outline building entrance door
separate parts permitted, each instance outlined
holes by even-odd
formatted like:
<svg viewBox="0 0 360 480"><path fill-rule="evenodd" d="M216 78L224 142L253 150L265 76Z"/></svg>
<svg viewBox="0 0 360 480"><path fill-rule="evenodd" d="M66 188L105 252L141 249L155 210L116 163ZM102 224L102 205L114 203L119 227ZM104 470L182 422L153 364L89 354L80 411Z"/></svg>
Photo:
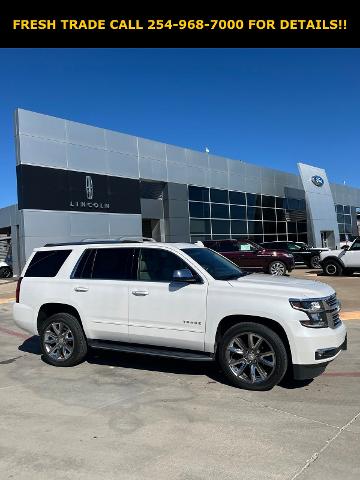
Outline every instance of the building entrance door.
<svg viewBox="0 0 360 480"><path fill-rule="evenodd" d="M160 220L158 219L143 219L142 222L142 235L145 237L152 238L157 241L161 242L161 237Z"/></svg>
<svg viewBox="0 0 360 480"><path fill-rule="evenodd" d="M321 244L322 248L327 248L334 249L335 247L335 236L333 231L321 231Z"/></svg>

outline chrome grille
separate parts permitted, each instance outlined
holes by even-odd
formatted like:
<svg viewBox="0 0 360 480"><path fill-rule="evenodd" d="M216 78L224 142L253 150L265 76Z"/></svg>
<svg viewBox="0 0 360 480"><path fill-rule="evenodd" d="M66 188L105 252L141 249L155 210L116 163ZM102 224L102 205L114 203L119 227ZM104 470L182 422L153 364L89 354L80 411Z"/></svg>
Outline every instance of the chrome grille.
<svg viewBox="0 0 360 480"><path fill-rule="evenodd" d="M337 298L335 293L332 295L324 299L324 301L328 308L326 310L326 314L328 322L328 324L330 328L334 328L338 327L341 323L341 320L339 315L340 307L340 303Z"/></svg>

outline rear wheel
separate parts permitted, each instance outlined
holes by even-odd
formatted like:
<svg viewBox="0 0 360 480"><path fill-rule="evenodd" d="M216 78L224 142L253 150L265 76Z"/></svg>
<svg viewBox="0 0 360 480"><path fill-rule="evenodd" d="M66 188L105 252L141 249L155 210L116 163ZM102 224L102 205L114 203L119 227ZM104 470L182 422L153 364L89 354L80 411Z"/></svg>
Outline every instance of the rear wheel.
<svg viewBox="0 0 360 480"><path fill-rule="evenodd" d="M311 267L315 269L320 268L321 268L320 261L320 257L317 255L316 255L311 258L310 263Z"/></svg>
<svg viewBox="0 0 360 480"><path fill-rule="evenodd" d="M286 274L287 270L285 263L281 261L277 260L278 261L274 261L269 265L269 269L268 270L271 275L276 276L282 276Z"/></svg>
<svg viewBox="0 0 360 480"><path fill-rule="evenodd" d="M40 334L41 348L45 361L52 365L66 367L73 366L79 363L85 358L87 351L87 344L85 335L77 318L67 313L58 313L53 315L43 322L40 329Z"/></svg>
<svg viewBox="0 0 360 480"><path fill-rule="evenodd" d="M224 335L219 344L219 363L228 379L236 386L244 389L261 391L271 389L281 381L287 369L287 353L284 345L280 337L272 330L264 325L251 322L244 322L231 327Z"/></svg>
<svg viewBox="0 0 360 480"><path fill-rule="evenodd" d="M336 261L329 260L324 263L323 268L324 273L329 276L338 276L342 275L343 271L343 269L341 265Z"/></svg>

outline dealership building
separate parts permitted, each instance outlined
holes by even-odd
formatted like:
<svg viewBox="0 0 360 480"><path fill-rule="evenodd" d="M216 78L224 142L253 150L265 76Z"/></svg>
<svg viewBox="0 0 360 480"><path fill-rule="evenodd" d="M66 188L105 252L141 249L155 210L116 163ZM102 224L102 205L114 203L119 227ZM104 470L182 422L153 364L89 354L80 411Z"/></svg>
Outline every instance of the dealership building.
<svg viewBox="0 0 360 480"><path fill-rule="evenodd" d="M13 270L17 275L34 248L49 243L79 241L86 239L115 239L121 237L145 236L168 242L191 241L221 238L250 238L257 242L280 240L302 241L317 246L335 247L349 235L358 235L357 215L360 210L360 189L328 182L325 170L310 165L298 163L299 175L292 174L240 161L129 135L29 111L18 109L15 113L15 136L18 204L0 209L0 236L11 236Z"/></svg>

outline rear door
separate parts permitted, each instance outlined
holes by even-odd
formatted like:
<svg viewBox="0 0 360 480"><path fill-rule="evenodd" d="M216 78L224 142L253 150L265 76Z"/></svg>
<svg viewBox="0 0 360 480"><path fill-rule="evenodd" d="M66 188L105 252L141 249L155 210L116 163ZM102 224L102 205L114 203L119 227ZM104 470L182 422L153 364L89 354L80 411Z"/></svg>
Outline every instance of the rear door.
<svg viewBox="0 0 360 480"><path fill-rule="evenodd" d="M177 254L164 249L149 247L140 249L138 265L137 280L129 283L129 341L142 344L157 345L203 351L206 317L207 281L203 279ZM196 283L180 283L172 281L174 270L184 269L189 268L197 278Z"/></svg>
<svg viewBox="0 0 360 480"><path fill-rule="evenodd" d="M238 241L238 249L239 259L237 264L241 267L252 269L262 268L262 260L258 257L257 253L258 251L256 247L252 244L248 242L244 241Z"/></svg>
<svg viewBox="0 0 360 480"><path fill-rule="evenodd" d="M135 278L136 268L136 253L134 248L119 247L107 248L87 249L81 258L72 277L72 295L74 304L78 305L81 316L86 326L90 338L97 339L120 341L128 341L128 283Z"/></svg>

